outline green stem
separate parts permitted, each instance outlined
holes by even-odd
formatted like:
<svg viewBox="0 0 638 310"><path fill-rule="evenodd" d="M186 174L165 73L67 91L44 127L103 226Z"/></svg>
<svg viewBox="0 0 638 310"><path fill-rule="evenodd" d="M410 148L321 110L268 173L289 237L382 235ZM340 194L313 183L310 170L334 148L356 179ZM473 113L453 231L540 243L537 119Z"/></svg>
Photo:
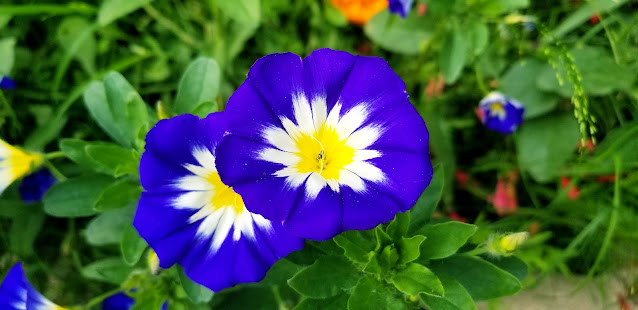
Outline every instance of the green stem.
<svg viewBox="0 0 638 310"><path fill-rule="evenodd" d="M169 19L162 15L163 14L150 5L148 4L143 7L146 12L160 24L175 34L176 37L185 43L193 47L197 47L196 40L189 34L183 30Z"/></svg>
<svg viewBox="0 0 638 310"><path fill-rule="evenodd" d="M117 288L110 291L108 291L89 300L85 306L81 307L81 309L87 309L87 310L96 305L100 303L105 299L121 291L121 288Z"/></svg>
<svg viewBox="0 0 638 310"><path fill-rule="evenodd" d="M462 253L463 255L474 256L478 256L486 253L487 251L487 247L483 245L484 246L479 246L476 248L472 250Z"/></svg>
<svg viewBox="0 0 638 310"><path fill-rule="evenodd" d="M12 126L15 130L20 131L21 127L14 110L13 109L7 100L2 90L0 90L0 106L4 106L6 108L6 112L5 112L10 118L12 122Z"/></svg>
<svg viewBox="0 0 638 310"><path fill-rule="evenodd" d="M486 86L483 79L484 79L482 73L478 67L479 66L475 64L474 67L475 76L476 78L478 87L485 96L489 94L490 91L489 90Z"/></svg>
<svg viewBox="0 0 638 310"><path fill-rule="evenodd" d="M49 161L45 161L45 165L49 170L54 177L60 181L64 181L67 180L67 177L63 174Z"/></svg>
<svg viewBox="0 0 638 310"><path fill-rule="evenodd" d="M44 154L45 159L49 160L59 158L64 157L67 155L62 151L55 151L57 152L52 152Z"/></svg>

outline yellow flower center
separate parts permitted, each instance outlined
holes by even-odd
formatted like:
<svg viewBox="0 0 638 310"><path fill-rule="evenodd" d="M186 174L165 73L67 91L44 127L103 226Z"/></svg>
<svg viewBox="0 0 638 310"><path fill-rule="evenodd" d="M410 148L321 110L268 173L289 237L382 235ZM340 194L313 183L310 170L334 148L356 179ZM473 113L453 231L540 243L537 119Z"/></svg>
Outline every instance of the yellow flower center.
<svg viewBox="0 0 638 310"><path fill-rule="evenodd" d="M205 177L207 182L213 186L213 196L211 199L211 204L214 211L223 207L232 207L237 214L241 214L245 208L243 200L240 195L235 192L232 188L224 184L221 180L217 172L212 172Z"/></svg>
<svg viewBox="0 0 638 310"><path fill-rule="evenodd" d="M334 128L329 128L324 124L321 128L312 135L306 134L302 134L294 140L298 151L296 154L301 159L295 167L298 172L303 173L316 172L324 178L328 180L338 180L340 172L347 165L353 162L355 151L356 150L346 144L346 140L340 138Z"/></svg>
<svg viewBox="0 0 638 310"><path fill-rule="evenodd" d="M506 114L505 109L502 102L495 102L490 105L490 111L491 115L496 115L500 118L502 119L504 118Z"/></svg>

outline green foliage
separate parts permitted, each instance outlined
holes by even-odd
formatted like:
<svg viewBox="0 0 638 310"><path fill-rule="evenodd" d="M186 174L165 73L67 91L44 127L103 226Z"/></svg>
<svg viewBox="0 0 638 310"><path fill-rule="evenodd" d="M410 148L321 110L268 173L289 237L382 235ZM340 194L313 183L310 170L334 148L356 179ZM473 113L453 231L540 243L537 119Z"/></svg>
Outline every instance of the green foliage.
<svg viewBox="0 0 638 310"><path fill-rule="evenodd" d="M521 283L515 276L480 258L461 255L456 255L440 261L433 261L431 268L435 273L454 278L463 286L475 301L485 300L513 294L517 292L521 289Z"/></svg>
<svg viewBox="0 0 638 310"><path fill-rule="evenodd" d="M419 233L426 237L424 242L420 244L420 257L423 259L441 259L452 255L457 252L459 248L465 244L468 240L476 231L476 226L453 221L426 226L417 233Z"/></svg>
<svg viewBox="0 0 638 310"><path fill-rule="evenodd" d="M220 83L220 69L216 61L210 58L198 58L191 63L187 68L179 83L177 94L174 105L175 113L180 114L192 113L204 118L208 114L217 111L216 99ZM199 109L198 113L193 113Z"/></svg>
<svg viewBox="0 0 638 310"><path fill-rule="evenodd" d="M434 273L424 266L416 263L409 263L405 269L400 270L388 280L400 291L411 296L415 296L422 293L427 295L431 295L440 297L444 295L444 289L439 279Z"/></svg>
<svg viewBox="0 0 638 310"><path fill-rule="evenodd" d="M44 209L47 214L58 217L77 217L90 216L95 214L94 205L104 187L113 182L112 178L106 176L96 175L91 175L74 178L54 185L47 192L43 198Z"/></svg>
<svg viewBox="0 0 638 310"><path fill-rule="evenodd" d="M214 297L214 292L207 288L194 282L186 275L181 267L178 267L179 279L181 286L191 300L196 303L205 303L210 301Z"/></svg>
<svg viewBox="0 0 638 310"><path fill-rule="evenodd" d="M518 158L519 164L522 170L529 172L531 176L539 182L547 182L555 178L561 174L561 170L566 161L570 158L575 150L579 140L578 126L575 119L570 114L557 114L549 116L527 121L520 129L515 137L518 154Z"/></svg>
<svg viewBox="0 0 638 310"><path fill-rule="evenodd" d="M105 78L103 82L93 82L84 93L84 99L87 108L98 125L117 142L121 145L127 148L140 148L142 141L140 141L139 132L149 125L150 119L147 110L146 105L134 88L128 83L124 77L117 73L109 73Z"/></svg>

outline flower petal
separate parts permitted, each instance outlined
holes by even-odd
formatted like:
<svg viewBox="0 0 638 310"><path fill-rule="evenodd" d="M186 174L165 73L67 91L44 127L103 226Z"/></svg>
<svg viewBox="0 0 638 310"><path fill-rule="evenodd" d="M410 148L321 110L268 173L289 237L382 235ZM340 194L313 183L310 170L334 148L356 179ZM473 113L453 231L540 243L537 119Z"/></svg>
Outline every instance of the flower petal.
<svg viewBox="0 0 638 310"><path fill-rule="evenodd" d="M241 283L259 281L276 260L303 247L303 240L288 233L282 227L246 210L243 200L233 189L222 183L218 175L215 150L227 129L225 115L219 111L202 120L193 116L185 115L162 121L148 133L146 144L147 151L143 154L140 165L140 174L144 188L133 223L140 234L155 251L162 267L166 268L176 263L182 265L189 276L195 281L217 291ZM241 266L237 266L237 262L247 262Z"/></svg>
<svg viewBox="0 0 638 310"><path fill-rule="evenodd" d="M398 14L405 18L409 12L413 2L413 0L390 0L389 3L389 8L391 12L391 13Z"/></svg>
<svg viewBox="0 0 638 310"><path fill-rule="evenodd" d="M38 292L28 281L22 267L22 263L16 263L9 271L0 285L0 308L10 310L40 309L45 310L63 310L65 309L54 304Z"/></svg>

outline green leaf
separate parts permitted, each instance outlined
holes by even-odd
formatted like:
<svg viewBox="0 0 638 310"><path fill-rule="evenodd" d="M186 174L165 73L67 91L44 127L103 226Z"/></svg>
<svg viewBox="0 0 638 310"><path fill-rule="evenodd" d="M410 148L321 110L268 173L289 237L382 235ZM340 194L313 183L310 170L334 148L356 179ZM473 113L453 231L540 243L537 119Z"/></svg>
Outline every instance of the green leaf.
<svg viewBox="0 0 638 310"><path fill-rule="evenodd" d="M608 95L616 91L630 91L636 77L630 66L620 66L606 49L588 46L582 46L569 51L573 57L575 65L578 71L585 93L599 96ZM543 90L557 93L564 97L570 97L573 92L573 87L566 77L566 72L563 66L559 65L558 75L562 76L563 84L559 84L557 77L556 69L546 64L544 68L536 78L536 85Z"/></svg>
<svg viewBox="0 0 638 310"><path fill-rule="evenodd" d="M404 264L413 261L420 257L420 246L427 237L421 235L417 235L410 238L403 237L398 241L397 246L399 254L399 259L398 264Z"/></svg>
<svg viewBox="0 0 638 310"><path fill-rule="evenodd" d="M516 134L515 137L519 165L522 170L529 172L532 177L537 181L542 183L551 181L560 174L564 164L573 154L579 140L580 136L577 123L572 113L563 113L561 114L554 114L524 122Z"/></svg>
<svg viewBox="0 0 638 310"><path fill-rule="evenodd" d="M153 0L105 0L100 7L98 14L97 21L100 26L105 26L118 19L134 11L151 2Z"/></svg>
<svg viewBox="0 0 638 310"><path fill-rule="evenodd" d="M431 309L442 310L476 310L477 308L472 298L461 284L453 278L443 276L439 278L443 286L445 294L444 296L440 297L422 294L420 296L421 300Z"/></svg>
<svg viewBox="0 0 638 310"><path fill-rule="evenodd" d="M131 225L124 227L120 244L120 248L124 262L130 266L134 266L140 259L144 252L147 247L147 244L144 239L141 238L135 228Z"/></svg>
<svg viewBox="0 0 638 310"><path fill-rule="evenodd" d="M440 52L438 62L439 66L447 84L451 84L456 81L465 65L467 59L468 45L463 31L459 27L455 27L451 34L446 37Z"/></svg>
<svg viewBox="0 0 638 310"><path fill-rule="evenodd" d="M0 62L0 74L4 74L9 75L13 69L15 58L15 49L16 39L13 37L8 37L6 38L0 39L0 59L3 59Z"/></svg>
<svg viewBox="0 0 638 310"><path fill-rule="evenodd" d="M493 257L495 258L488 257L487 260L498 267L508 272L513 275L517 278L522 282L527 276L528 269L526 263L522 261L522 260L515 256L509 256L505 257Z"/></svg>
<svg viewBox="0 0 638 310"><path fill-rule="evenodd" d="M282 258L275 262L271 268L267 272L265 277L259 282L255 285L271 286L284 284L296 274L301 271L304 267L293 262L286 258Z"/></svg>
<svg viewBox="0 0 638 310"><path fill-rule="evenodd" d="M389 245L393 244L393 241L391 237L379 226L378 225L375 229L375 233L377 241L375 248L375 252L378 252L386 246Z"/></svg>
<svg viewBox="0 0 638 310"><path fill-rule="evenodd" d="M117 177L125 174L138 175L138 167L140 156L136 151L127 149L114 144L108 145L90 145L85 146L85 150L88 157Z"/></svg>
<svg viewBox="0 0 638 310"><path fill-rule="evenodd" d="M450 256L457 252L460 247L465 244L470 237L476 232L477 228L475 225L467 224L455 221L450 221L448 222L425 226L419 233L427 237L420 247L421 260L434 259L438 259Z"/></svg>
<svg viewBox="0 0 638 310"><path fill-rule="evenodd" d="M394 220L390 222L386 229L386 233L395 241L401 240L402 237L406 235L409 227L410 221L410 213L411 212L407 211L403 213L397 213Z"/></svg>
<svg viewBox="0 0 638 310"><path fill-rule="evenodd" d="M638 129L638 122L630 122L609 131L600 144L597 145L595 157L588 161L584 168L588 174L609 174L615 172L615 156L621 157L624 167L635 166L638 162L638 139L635 139Z"/></svg>
<svg viewBox="0 0 638 310"><path fill-rule="evenodd" d="M432 29L435 29L434 22L430 19L418 17L416 14L410 14L404 19L399 18L395 15L390 14L389 10L384 10L376 15L364 25L364 33L375 43L388 50L397 53L408 55L417 55L429 42L433 36Z"/></svg>
<svg viewBox="0 0 638 310"><path fill-rule="evenodd" d="M120 179L111 184L101 192L98 199L95 203L94 208L97 211L105 211L122 208L134 204L139 200L142 190L139 182L128 179Z"/></svg>
<svg viewBox="0 0 638 310"><path fill-rule="evenodd" d="M236 0L232 1L216 1L215 3L222 12L227 16L239 23L244 24L255 24L257 25L261 23L261 8L259 0Z"/></svg>
<svg viewBox="0 0 638 310"><path fill-rule="evenodd" d="M443 185L445 181L443 168L442 165L435 165L432 180L431 182L421 195L414 206L410 211L410 223L409 232L413 232L424 226L430 219L443 194Z"/></svg>
<svg viewBox="0 0 638 310"><path fill-rule="evenodd" d="M524 117L526 119L533 118L551 111L557 106L560 98L552 94L544 92L537 87L534 83L530 83L530 79L534 79L540 75L544 67L544 63L534 58L526 58L512 65L507 71L499 80L498 84L501 91L509 97L513 98L521 102L525 108Z"/></svg>
<svg viewBox="0 0 638 310"><path fill-rule="evenodd" d="M67 157L79 165L85 168L96 172L109 174L109 171L101 165L97 164L94 160L89 157L87 153L85 148L89 145L109 145L109 143L103 142L89 142L77 139L61 139L59 143L60 149L64 152L66 157Z"/></svg>
<svg viewBox="0 0 638 310"><path fill-rule="evenodd" d="M96 246L111 244L118 244L121 242L123 233L126 228L132 225L132 221L135 210L135 206L131 206L127 208L117 209L104 212L91 219L87 226L85 233L86 241L90 244Z"/></svg>
<svg viewBox="0 0 638 310"><path fill-rule="evenodd" d="M307 298L301 301L293 310L338 310L347 309L347 305L349 296L348 294L340 294L335 296L324 299L317 299Z"/></svg>
<svg viewBox="0 0 638 310"><path fill-rule="evenodd" d="M434 273L424 266L416 263L411 263L405 268L395 273L389 280L399 291L412 296L416 296L421 293L440 297L444 295L444 289L439 279Z"/></svg>
<svg viewBox="0 0 638 310"><path fill-rule="evenodd" d="M113 182L112 178L101 175L91 175L70 179L53 185L45 194L43 198L44 209L47 214L58 217L76 217L89 216L96 213L93 207L101 192L104 188Z"/></svg>
<svg viewBox="0 0 638 310"><path fill-rule="evenodd" d="M337 245L344 249L346 257L355 262L362 263L366 263L368 262L372 251L374 251L376 244L376 238L372 230L361 231L353 230L346 231L335 237L333 239Z"/></svg>
<svg viewBox="0 0 638 310"><path fill-rule="evenodd" d="M105 77L103 82L93 82L84 92L84 100L87 108L93 118L106 133L118 143L126 148L140 148L142 143L138 136L140 129L149 124L149 117L146 104L135 90L121 74L115 72L111 72Z"/></svg>
<svg viewBox="0 0 638 310"><path fill-rule="evenodd" d="M604 14L615 9L620 6L628 2L628 0L593 0L582 3L579 8L572 13L567 18L561 19L563 21L550 33L544 37L552 40L561 38L565 35L578 27L590 19L593 14Z"/></svg>
<svg viewBox="0 0 638 310"><path fill-rule="evenodd" d="M204 110L211 107L210 103L214 103L212 107L216 107L216 99L219 89L221 76L220 69L216 61L211 58L200 57L193 61L187 68L180 80L174 105L174 109L177 114L182 114L193 113L195 109ZM215 112L216 111L199 111L208 113L195 114L201 117L203 117L210 113ZM202 108L200 105L209 102ZM237 2L235 1L227 1L230 2Z"/></svg>
<svg viewBox="0 0 638 310"><path fill-rule="evenodd" d="M9 251L21 256L31 256L34 252L34 243L40 232L44 223L45 215L39 205L19 205L20 209L16 210L17 216L13 217L8 236L9 240ZM4 204L4 201L0 203Z"/></svg>
<svg viewBox="0 0 638 310"><path fill-rule="evenodd" d="M467 33L468 39L472 43L470 50L472 54L476 56L481 54L485 49L488 43L489 37L489 30L485 22L478 20L473 20L467 27Z"/></svg>
<svg viewBox="0 0 638 310"><path fill-rule="evenodd" d="M475 257L460 255L455 255L445 259L432 261L429 267L440 277L447 276L451 277L461 283L475 301L484 300L516 294L521 288L521 283L515 276L482 259Z"/></svg>
<svg viewBox="0 0 638 310"><path fill-rule="evenodd" d="M127 265L119 257L108 258L97 261L85 266L84 267L81 272L84 277L117 285L119 285L127 279L133 268Z"/></svg>
<svg viewBox="0 0 638 310"><path fill-rule="evenodd" d="M317 261L294 276L288 283L296 291L305 296L315 298L325 298L337 295L342 291L352 288L357 282L359 278L359 273L349 261L337 256L322 256Z"/></svg>
<svg viewBox="0 0 638 310"><path fill-rule="evenodd" d="M403 301L399 298L382 283L371 277L365 276L360 278L348 300L348 310L367 310L374 309L397 310L403 310L407 308Z"/></svg>
<svg viewBox="0 0 638 310"><path fill-rule="evenodd" d="M92 25L87 19L77 16L71 16L63 19L60 23L57 30L57 42L66 52L71 54L83 67L88 74L91 75L95 73L95 64L96 44L93 32L86 32ZM76 42L78 38L82 41Z"/></svg>
<svg viewBox="0 0 638 310"><path fill-rule="evenodd" d="M193 114L199 116L202 118L206 116L211 113L213 113L219 111L219 106L217 102L215 101L207 101L201 103L192 110L191 114Z"/></svg>
<svg viewBox="0 0 638 310"><path fill-rule="evenodd" d="M193 302L198 303L206 303L210 301L214 295L213 291L191 280L185 273L181 266L177 266L179 277L180 282L182 287L188 296Z"/></svg>

